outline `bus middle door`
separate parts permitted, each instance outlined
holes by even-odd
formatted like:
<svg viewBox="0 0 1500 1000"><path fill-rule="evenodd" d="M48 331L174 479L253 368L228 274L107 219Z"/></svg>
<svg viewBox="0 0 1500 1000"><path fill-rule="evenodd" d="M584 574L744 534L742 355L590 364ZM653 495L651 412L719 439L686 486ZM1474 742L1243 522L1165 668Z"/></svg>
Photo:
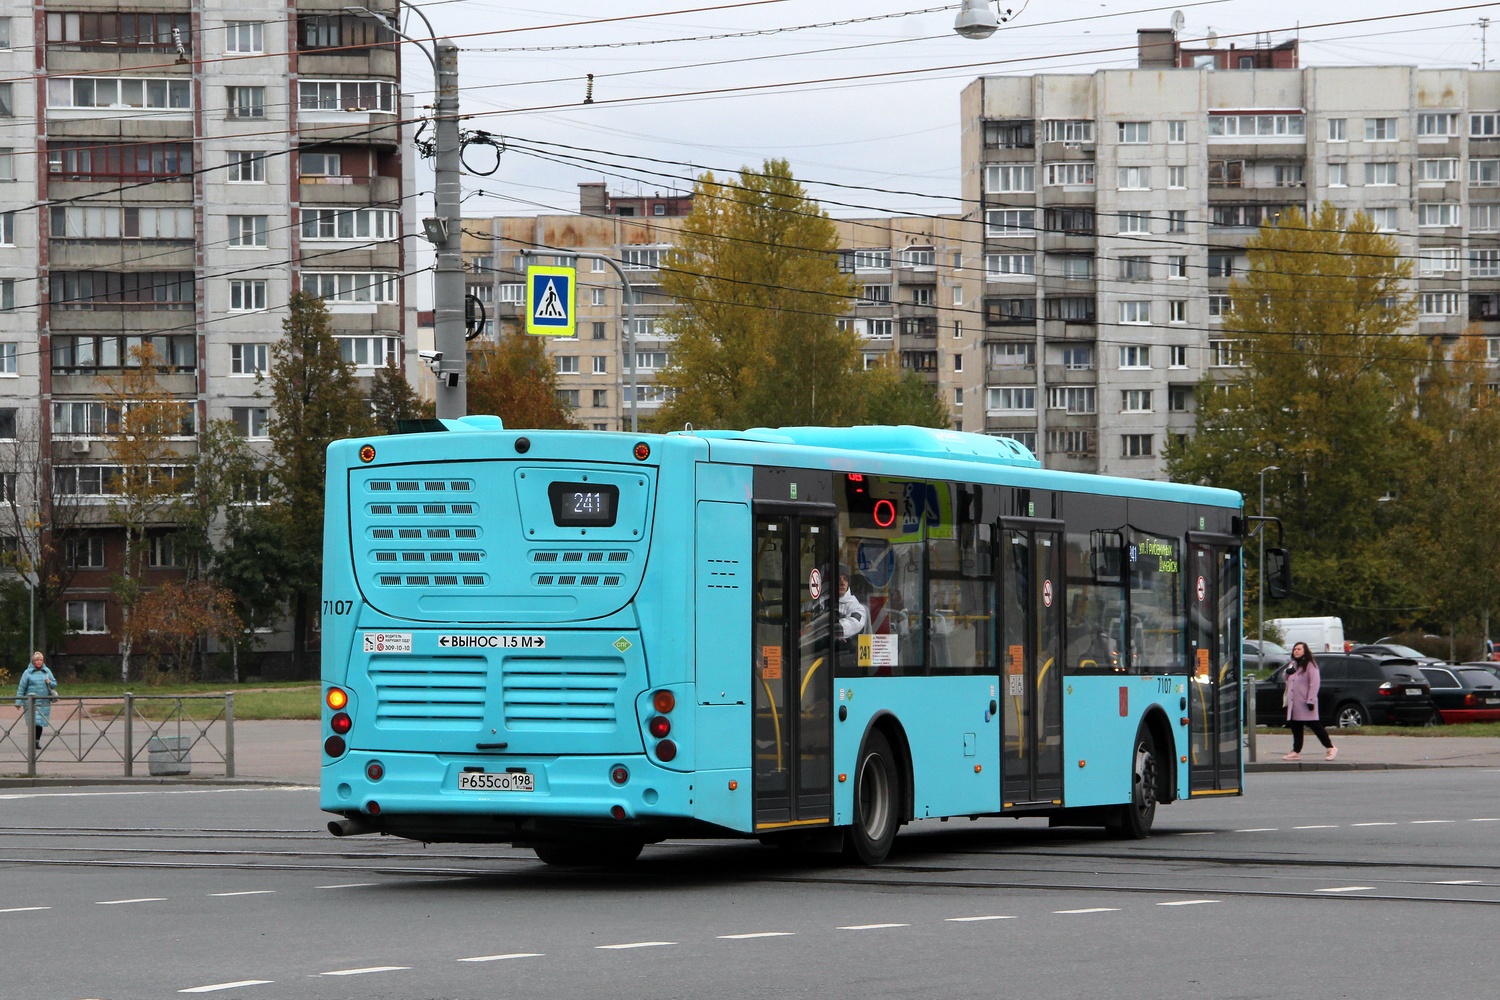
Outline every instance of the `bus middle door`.
<svg viewBox="0 0 1500 1000"><path fill-rule="evenodd" d="M1189 794L1231 793L1240 790L1241 742L1242 729L1241 702L1239 595L1240 579L1238 538L1190 532L1190 570L1188 575L1189 639L1188 717L1189 721Z"/></svg>
<svg viewBox="0 0 1500 1000"><path fill-rule="evenodd" d="M997 563L1001 609L1001 656L999 712L1001 721L1001 800L1004 811L1060 805L1063 797L1062 758L1062 525L1057 522L1023 519L1004 519L1000 527L1001 557Z"/></svg>

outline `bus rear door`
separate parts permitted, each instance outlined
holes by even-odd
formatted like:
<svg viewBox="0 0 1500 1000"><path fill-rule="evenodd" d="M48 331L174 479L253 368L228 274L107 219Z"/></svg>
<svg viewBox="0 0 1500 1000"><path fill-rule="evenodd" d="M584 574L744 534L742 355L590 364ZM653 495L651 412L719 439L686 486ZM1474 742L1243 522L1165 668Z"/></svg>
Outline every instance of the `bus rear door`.
<svg viewBox="0 0 1500 1000"><path fill-rule="evenodd" d="M1061 522L1004 518L1001 527L1001 557L998 563L1002 634L999 711L1001 719L1001 800L1004 811L1059 805L1063 799L1061 690L1062 532Z"/></svg>
<svg viewBox="0 0 1500 1000"><path fill-rule="evenodd" d="M1191 558L1188 577L1190 675L1188 689L1190 794L1208 794L1240 791L1241 711L1239 592L1239 540L1231 536L1219 536L1190 532Z"/></svg>

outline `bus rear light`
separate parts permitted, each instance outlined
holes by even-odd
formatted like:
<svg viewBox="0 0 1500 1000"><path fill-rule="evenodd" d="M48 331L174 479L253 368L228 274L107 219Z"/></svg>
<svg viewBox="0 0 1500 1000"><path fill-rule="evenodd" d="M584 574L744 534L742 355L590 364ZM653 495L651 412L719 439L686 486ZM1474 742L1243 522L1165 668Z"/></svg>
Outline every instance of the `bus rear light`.
<svg viewBox="0 0 1500 1000"><path fill-rule="evenodd" d="M379 782L383 777L384 773L384 769L382 764L376 761L372 761L366 765L366 775L369 780L373 782Z"/></svg>
<svg viewBox="0 0 1500 1000"><path fill-rule="evenodd" d="M655 693L653 697L653 705L656 711L663 714L669 713L675 708L675 697L671 691L663 690Z"/></svg>
<svg viewBox="0 0 1500 1000"><path fill-rule="evenodd" d="M371 800L367 805L367 812L372 816L376 816L380 814L381 808L378 802Z"/></svg>
<svg viewBox="0 0 1500 1000"><path fill-rule="evenodd" d="M335 735L327 738L324 744L324 750L326 755L334 758L341 757L346 751L346 741L340 736Z"/></svg>
<svg viewBox="0 0 1500 1000"><path fill-rule="evenodd" d="M670 762L675 759L677 752L677 747L674 741L668 740L663 740L657 744L655 750L657 758L663 762Z"/></svg>
<svg viewBox="0 0 1500 1000"><path fill-rule="evenodd" d="M645 461L650 457L651 451L650 446L644 442L638 442L633 449L633 455L637 461Z"/></svg>
<svg viewBox="0 0 1500 1000"><path fill-rule="evenodd" d="M671 731L671 724L669 720L663 716L655 716L649 721L648 726L649 731L652 736L658 739L668 736Z"/></svg>
<svg viewBox="0 0 1500 1000"><path fill-rule="evenodd" d="M338 711L346 707L348 703L348 694L341 689L335 687L328 690L325 700L329 708L335 711Z"/></svg>
<svg viewBox="0 0 1500 1000"><path fill-rule="evenodd" d="M627 783L629 779L629 771L624 765L617 765L612 768L610 774L611 780L618 785L623 785Z"/></svg>
<svg viewBox="0 0 1500 1000"><path fill-rule="evenodd" d="M352 729L352 719L347 713L339 712L331 716L330 725L334 732L341 735L346 734Z"/></svg>
<svg viewBox="0 0 1500 1000"><path fill-rule="evenodd" d="M367 463L372 462L376 456L375 448L372 445L366 444L359 449L359 457L362 462Z"/></svg>
<svg viewBox="0 0 1500 1000"><path fill-rule="evenodd" d="M611 813L612 817L618 820L624 820L626 815L624 807L619 805L616 805L611 808Z"/></svg>

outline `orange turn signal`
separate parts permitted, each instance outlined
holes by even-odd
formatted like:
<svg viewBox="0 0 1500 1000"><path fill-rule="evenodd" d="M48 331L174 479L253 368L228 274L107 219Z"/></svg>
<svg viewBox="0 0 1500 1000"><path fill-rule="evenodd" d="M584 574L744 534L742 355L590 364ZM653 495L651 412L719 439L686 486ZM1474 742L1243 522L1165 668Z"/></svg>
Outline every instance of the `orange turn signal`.
<svg viewBox="0 0 1500 1000"><path fill-rule="evenodd" d="M348 703L348 697L346 692L336 687L331 687L326 694L326 702L329 707L335 711L340 710L346 707Z"/></svg>

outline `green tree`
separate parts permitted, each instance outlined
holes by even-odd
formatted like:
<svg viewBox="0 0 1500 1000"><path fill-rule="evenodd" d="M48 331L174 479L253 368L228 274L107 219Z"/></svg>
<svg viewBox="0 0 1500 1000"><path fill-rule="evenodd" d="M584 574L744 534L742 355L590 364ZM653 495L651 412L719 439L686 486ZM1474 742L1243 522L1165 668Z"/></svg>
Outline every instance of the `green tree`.
<svg viewBox="0 0 1500 1000"><path fill-rule="evenodd" d="M480 341L471 347L467 364L467 406L470 413L500 416L507 428L565 428L571 426L572 407L560 399L555 370L546 355L542 338L511 331L496 341Z"/></svg>
<svg viewBox="0 0 1500 1000"><path fill-rule="evenodd" d="M378 369L374 377L370 398L370 404L376 429L381 433L396 434L401 421L413 420L424 416L424 407L400 366L393 361L388 361L386 365Z"/></svg>
<svg viewBox="0 0 1500 1000"><path fill-rule="evenodd" d="M1404 546L1390 544L1383 536L1398 529L1399 512L1380 502L1416 459L1416 385L1427 361L1424 341L1407 334L1417 311L1407 285L1413 270L1393 239L1379 234L1363 213L1346 226L1326 202L1310 220L1294 209L1249 241L1249 272L1231 285L1232 311L1225 319L1219 361L1238 358L1227 379L1209 378L1199 387L1195 436L1168 449L1168 469L1174 478L1226 487L1256 498L1261 468L1278 467L1266 476L1267 513L1283 517L1296 562L1297 598L1291 613L1341 614L1352 633L1388 627L1392 617L1413 604Z"/></svg>
<svg viewBox="0 0 1500 1000"><path fill-rule="evenodd" d="M663 295L680 303L660 323L675 341L669 365L655 380L673 392L654 423L660 429L674 429L688 422L705 429L802 424L847 425L861 419L861 356L859 335L837 328L836 318L844 313L856 291L850 278L837 269L837 229L794 178L785 160L768 160L760 171L743 168L737 181L721 181L706 173L694 185L694 206L659 276Z"/></svg>
<svg viewBox="0 0 1500 1000"><path fill-rule="evenodd" d="M269 377L272 404L267 430L272 443L273 509L288 550L306 561L293 579L294 666L300 670L307 641L309 616L321 591L326 448L334 440L369 433L371 426L368 403L359 390L352 365L343 361L331 329L330 317L321 299L299 291L291 296L288 317L282 322L284 336L271 346L272 362Z"/></svg>
<svg viewBox="0 0 1500 1000"><path fill-rule="evenodd" d="M114 575L113 588L121 609L122 621L119 631L120 681L130 681L131 656L137 630L131 627L132 614L143 594L150 547L149 533L171 523L171 515L190 479L190 466L174 440L193 433L193 403L171 398L170 387L163 381L173 370L161 363L149 339L131 350L131 364L119 375L104 379L104 407L113 426L106 448L114 469L107 486L109 519L124 532L124 555L119 574Z"/></svg>
<svg viewBox="0 0 1500 1000"><path fill-rule="evenodd" d="M880 363L859 375L863 405L862 421L869 424L908 425L948 428L951 424L950 414L938 396L936 388L917 371L902 368L893 351Z"/></svg>

